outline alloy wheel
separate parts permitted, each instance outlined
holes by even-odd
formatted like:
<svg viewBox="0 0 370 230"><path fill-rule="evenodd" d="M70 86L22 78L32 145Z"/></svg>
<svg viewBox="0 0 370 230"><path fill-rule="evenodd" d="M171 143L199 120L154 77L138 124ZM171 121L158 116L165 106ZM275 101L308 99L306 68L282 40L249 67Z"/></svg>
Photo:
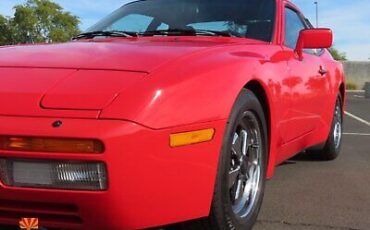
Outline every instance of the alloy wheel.
<svg viewBox="0 0 370 230"><path fill-rule="evenodd" d="M334 141L335 148L337 149L340 147L342 136L342 114L340 105L337 105L335 110L334 125L333 133Z"/></svg>
<svg viewBox="0 0 370 230"><path fill-rule="evenodd" d="M232 141L230 165L228 183L229 187L230 197L233 212L239 217L243 218L250 214L257 202L257 195L260 188L262 171L262 150L260 145L262 144L261 128L257 118L253 112L247 111L239 121L235 132Z"/></svg>

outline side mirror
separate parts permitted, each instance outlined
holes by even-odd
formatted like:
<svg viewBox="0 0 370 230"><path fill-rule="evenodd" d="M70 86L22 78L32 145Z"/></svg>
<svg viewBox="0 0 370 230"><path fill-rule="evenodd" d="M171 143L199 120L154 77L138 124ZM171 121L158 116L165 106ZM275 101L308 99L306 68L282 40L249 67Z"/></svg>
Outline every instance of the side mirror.
<svg viewBox="0 0 370 230"><path fill-rule="evenodd" d="M303 56L303 50L306 49L316 49L329 48L332 46L333 42L333 34L331 30L329 29L307 29L300 31L300 32L297 44L295 51L298 55L299 59L302 60Z"/></svg>

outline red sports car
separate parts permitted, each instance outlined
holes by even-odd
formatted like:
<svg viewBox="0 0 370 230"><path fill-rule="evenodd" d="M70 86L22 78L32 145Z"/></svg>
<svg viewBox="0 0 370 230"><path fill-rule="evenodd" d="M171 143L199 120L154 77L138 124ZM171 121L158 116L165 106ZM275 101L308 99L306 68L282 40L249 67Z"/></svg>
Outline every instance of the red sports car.
<svg viewBox="0 0 370 230"><path fill-rule="evenodd" d="M263 198L265 179L273 176L275 166L304 150L325 160L334 160L340 152L345 91L342 66L332 58L327 49L332 45L333 36L330 29L315 29L296 7L287 0L142 0L125 5L68 43L25 46L0 47L0 224L17 225L21 218L28 217L39 218L39 225L48 228L103 230L141 229L183 223L186 229L251 229L257 217Z"/></svg>

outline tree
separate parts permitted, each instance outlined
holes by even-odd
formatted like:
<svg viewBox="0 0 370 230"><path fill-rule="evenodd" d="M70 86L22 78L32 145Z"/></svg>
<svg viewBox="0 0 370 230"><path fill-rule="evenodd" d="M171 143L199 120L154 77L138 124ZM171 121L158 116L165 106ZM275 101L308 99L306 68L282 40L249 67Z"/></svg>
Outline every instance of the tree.
<svg viewBox="0 0 370 230"><path fill-rule="evenodd" d="M80 21L78 17L72 15L68 12L64 12L61 6L48 0L26 0L28 1L24 4L14 6L15 12L14 17L8 19L0 16L0 32L7 31L9 35L4 38L0 37L0 44L4 44L4 39L6 44L34 43L47 42L45 43L56 42L63 42L67 41L79 33L78 25Z"/></svg>
<svg viewBox="0 0 370 230"><path fill-rule="evenodd" d="M335 48L333 47L329 49L330 52L334 59L338 61L347 61L346 53L342 52L338 52L340 51Z"/></svg>
<svg viewBox="0 0 370 230"><path fill-rule="evenodd" d="M9 29L9 22L8 18L6 18L0 15L0 46L3 45L9 44L11 31Z"/></svg>

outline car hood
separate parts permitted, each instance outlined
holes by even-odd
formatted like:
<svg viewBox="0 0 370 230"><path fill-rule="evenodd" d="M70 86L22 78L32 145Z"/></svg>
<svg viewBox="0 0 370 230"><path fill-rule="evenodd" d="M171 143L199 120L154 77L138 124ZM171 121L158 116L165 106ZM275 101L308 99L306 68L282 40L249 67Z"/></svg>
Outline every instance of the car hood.
<svg viewBox="0 0 370 230"><path fill-rule="evenodd" d="M43 116L52 117L56 116L73 117L98 117L100 111L106 108L121 94L126 90L138 87L153 77L150 73L156 69L167 66L180 58L217 47L243 42L258 43L258 41L244 39L222 38L181 38L167 37L157 38L126 39L99 39L51 45L17 46L0 48L0 111L0 115L33 116Z"/></svg>
<svg viewBox="0 0 370 230"><path fill-rule="evenodd" d="M0 49L0 67L28 67L57 68L116 70L136 71L149 72L165 63L185 55L208 48L223 45L234 42L242 39L222 38L211 39L207 37L197 38L193 38L163 37L159 38L154 37L152 38L116 39L100 39L72 42L61 44L50 44L26 46L22 46L4 47Z"/></svg>

